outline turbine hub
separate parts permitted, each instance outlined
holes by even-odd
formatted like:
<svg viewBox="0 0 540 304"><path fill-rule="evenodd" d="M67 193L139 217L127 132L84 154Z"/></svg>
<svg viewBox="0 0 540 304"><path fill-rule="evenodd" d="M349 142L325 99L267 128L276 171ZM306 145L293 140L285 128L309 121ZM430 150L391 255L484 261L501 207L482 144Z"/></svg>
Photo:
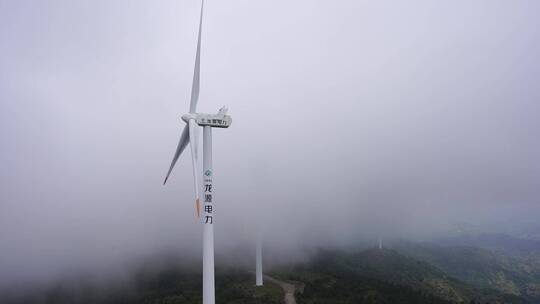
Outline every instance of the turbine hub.
<svg viewBox="0 0 540 304"><path fill-rule="evenodd" d="M193 113L189 113L185 114L181 117L183 121L187 123L192 119L196 120L198 115L199 114Z"/></svg>

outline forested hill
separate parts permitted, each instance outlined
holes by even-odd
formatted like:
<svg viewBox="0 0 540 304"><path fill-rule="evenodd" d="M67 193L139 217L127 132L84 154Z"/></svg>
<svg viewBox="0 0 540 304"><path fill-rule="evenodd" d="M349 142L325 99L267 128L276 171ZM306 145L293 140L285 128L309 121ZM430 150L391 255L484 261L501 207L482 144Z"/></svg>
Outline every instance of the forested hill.
<svg viewBox="0 0 540 304"><path fill-rule="evenodd" d="M281 269L279 275L283 278L305 282L305 293L299 296L300 303L530 303L525 298L511 294L507 294L494 289L482 289L455 279L433 265L401 254L394 250L382 249L373 249L357 252L335 251L324 250L315 255L309 262Z"/></svg>
<svg viewBox="0 0 540 304"><path fill-rule="evenodd" d="M397 304L421 304L480 303L484 304L521 303L540 303L535 296L535 286L539 286L540 278L536 276L535 268L525 267L522 261L512 257L506 257L480 248L443 246L431 244L403 243L395 243L393 249L343 250L318 250L305 262L267 269L272 276L285 281L298 282L302 287L296 297L298 304L350 304ZM182 265L174 262L163 262L158 259L161 263L142 265L133 270L127 279L101 283L82 277L59 281L46 288L35 290L21 286L18 290L0 291L0 304L76 304L97 303L111 304L115 303L156 304L188 304L201 302L202 279L199 267ZM284 295L280 287L267 281L263 288L255 287L251 269L236 267L218 267L216 274L216 299L219 304L282 304Z"/></svg>
<svg viewBox="0 0 540 304"><path fill-rule="evenodd" d="M394 245L395 250L406 256L428 263L440 269L449 275L477 288L484 288L495 289L502 293L513 294L529 299L533 303L540 303L540 260L532 259L528 257L519 257L491 251L486 249L469 246L445 246L437 244L420 244L409 242L399 242Z"/></svg>

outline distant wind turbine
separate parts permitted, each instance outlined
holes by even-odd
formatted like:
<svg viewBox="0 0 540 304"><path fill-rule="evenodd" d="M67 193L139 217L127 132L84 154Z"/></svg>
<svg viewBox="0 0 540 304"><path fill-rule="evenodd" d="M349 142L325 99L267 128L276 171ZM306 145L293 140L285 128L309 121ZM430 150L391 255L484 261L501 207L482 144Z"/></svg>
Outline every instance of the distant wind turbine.
<svg viewBox="0 0 540 304"><path fill-rule="evenodd" d="M202 0L197 47L189 112L181 117L186 124L181 134L179 142L170 167L164 181L166 183L179 157L189 142L191 149L195 197L195 205L198 218L203 225L203 304L215 304L214 252L214 196L213 181L212 158L212 127L227 128L231 125L232 119L227 113L227 108L222 107L216 115L209 114L197 113L196 108L199 97L200 81L200 65L201 39L204 5L204 0ZM200 173L197 166L198 143L197 138L198 126L203 126L203 189L199 188L198 178ZM200 198L199 193L202 190L204 195L203 214L201 218L200 205Z"/></svg>
<svg viewBox="0 0 540 304"><path fill-rule="evenodd" d="M263 275L262 254L262 237L259 235L256 242L256 286L263 286Z"/></svg>

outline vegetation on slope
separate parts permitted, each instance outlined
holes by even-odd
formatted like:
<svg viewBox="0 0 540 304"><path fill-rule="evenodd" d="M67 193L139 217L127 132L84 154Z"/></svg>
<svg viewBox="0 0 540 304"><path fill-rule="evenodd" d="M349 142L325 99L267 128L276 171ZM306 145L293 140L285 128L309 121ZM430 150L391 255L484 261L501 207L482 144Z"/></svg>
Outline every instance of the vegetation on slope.
<svg viewBox="0 0 540 304"><path fill-rule="evenodd" d="M514 295L506 295L490 290L480 290L450 277L440 270L426 263L402 255L392 250L380 250L376 249L351 253L340 251L321 251L309 262L302 265L293 266L288 269L282 269L279 273L280 277L305 282L305 293L299 295L300 303L527 303L524 299Z"/></svg>
<svg viewBox="0 0 540 304"><path fill-rule="evenodd" d="M278 269L272 275L280 279L301 282L297 299L299 304L338 304L412 303L416 304L481 303L540 303L540 280L534 267L526 267L527 263L516 258L508 257L479 248L452 246L443 247L438 245L401 242L393 245L393 249L373 249L361 251L325 250L318 251L309 261ZM160 258L158 263L143 264L124 281L119 280L111 284L97 283L87 279L64 280L52 287L31 293L26 291L23 297L8 298L0 293L0 302L7 304L69 304L89 303L182 304L201 303L202 277L198 266L179 265ZM236 268L228 268L216 272L216 298L218 304L282 304L284 297L283 289L267 281L263 288L253 287L253 274Z"/></svg>
<svg viewBox="0 0 540 304"><path fill-rule="evenodd" d="M540 302L540 271L538 262L532 260L507 256L484 249L467 246L444 246L432 244L416 244L408 242L401 242L395 245L395 249L401 253L435 266L447 274L471 285L481 288L488 288L497 290L503 293L521 296L535 303Z"/></svg>
<svg viewBox="0 0 540 304"><path fill-rule="evenodd" d="M139 271L129 284L116 284L112 286L99 286L85 281L69 282L64 282L44 291L14 297L10 299L4 297L0 303L7 304L119 304L125 303L136 304L201 304L202 277L200 273L180 268L172 267L168 269L148 269ZM282 289L277 285L269 283L262 287L255 287L253 275L244 271L232 270L218 272L216 276L216 293L217 303L230 304L282 304L284 296Z"/></svg>

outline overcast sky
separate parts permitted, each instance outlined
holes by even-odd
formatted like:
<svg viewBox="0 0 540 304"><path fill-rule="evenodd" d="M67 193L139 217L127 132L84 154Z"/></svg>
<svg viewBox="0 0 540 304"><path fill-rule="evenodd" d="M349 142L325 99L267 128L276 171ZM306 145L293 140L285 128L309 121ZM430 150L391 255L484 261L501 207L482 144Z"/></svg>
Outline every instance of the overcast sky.
<svg viewBox="0 0 540 304"><path fill-rule="evenodd" d="M533 220L540 214L540 85L540 22L538 1L479 1L235 0L225 1L207 0L204 22L200 111L212 113L227 104L234 121L230 129L214 131L214 161L216 200L216 251L223 253L252 238L257 218L269 243L291 252L302 244L353 243L361 234L414 235L445 232L453 222L491 223L500 221ZM18 279L45 277L65 270L122 264L134 257L148 255L168 249L200 253L202 229L195 218L189 152L182 156L167 186L161 186L184 124L179 117L188 111L200 0L150 1L28 1L0 0L0 284Z"/></svg>

